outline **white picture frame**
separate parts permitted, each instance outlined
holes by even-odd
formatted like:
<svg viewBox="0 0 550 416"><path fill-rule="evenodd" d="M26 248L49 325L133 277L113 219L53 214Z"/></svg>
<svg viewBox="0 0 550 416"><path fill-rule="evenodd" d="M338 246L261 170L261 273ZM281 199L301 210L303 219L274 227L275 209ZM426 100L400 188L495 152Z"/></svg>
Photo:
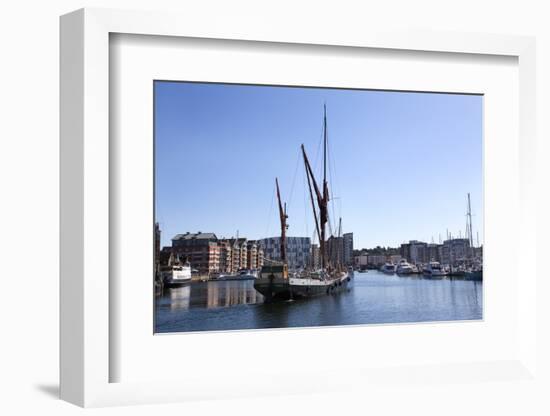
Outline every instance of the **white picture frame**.
<svg viewBox="0 0 550 416"><path fill-rule="evenodd" d="M110 201L110 173L114 169L110 155L110 115L109 34L121 34L233 40L394 50L426 51L447 54L501 55L517 58L519 70L519 168L518 219L518 260L526 269L524 283L517 293L518 347L508 359L464 363L418 364L413 379L425 380L437 377L458 378L476 383L487 377L523 380L536 375L536 306L535 300L537 271L525 247L535 240L536 225L533 174L535 167L535 40L529 37L461 33L381 32L365 30L360 33L335 32L329 29L301 31L266 24L241 27L237 33L230 23L222 20L207 26L189 16L173 14L95 9L83 9L61 17L61 366L61 398L81 406L97 406L191 400L199 398L278 394L286 392L328 392L343 389L354 383L364 386L390 382L394 378L407 379L410 370L382 368L365 372L347 367L330 370L330 377L348 382L327 384L319 381L318 374L306 372L290 381L282 374L270 374L270 380L238 385L246 393L234 388L221 391L219 385L214 384L211 391L200 391L207 383L203 380L128 382L112 382L111 365L118 358L111 348L110 311L116 307L110 294L110 228L112 224ZM474 375L481 371L485 376L480 378ZM320 339L328 334L318 332Z"/></svg>

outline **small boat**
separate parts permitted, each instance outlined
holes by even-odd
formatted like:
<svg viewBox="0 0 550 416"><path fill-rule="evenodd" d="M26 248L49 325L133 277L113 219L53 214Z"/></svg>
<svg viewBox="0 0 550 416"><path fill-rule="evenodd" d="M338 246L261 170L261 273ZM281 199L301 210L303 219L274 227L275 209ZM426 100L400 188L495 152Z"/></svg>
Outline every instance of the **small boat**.
<svg viewBox="0 0 550 416"><path fill-rule="evenodd" d="M182 263L179 259L179 254L174 258L172 253L166 266L161 266L159 271L161 279L165 287L178 287L186 284L191 282L191 267L189 262Z"/></svg>
<svg viewBox="0 0 550 416"><path fill-rule="evenodd" d="M439 262L433 261L431 261L424 267L423 272L424 275L430 277L442 277L446 275L446 273Z"/></svg>
<svg viewBox="0 0 550 416"><path fill-rule="evenodd" d="M397 265L396 269L396 273L399 275L404 275L413 274L413 269L411 265L404 259L401 259Z"/></svg>
<svg viewBox="0 0 550 416"><path fill-rule="evenodd" d="M226 280L224 281L233 280L253 280L257 278L258 274L257 270L252 270L245 269L241 270L236 273L220 274L217 278L216 280Z"/></svg>
<svg viewBox="0 0 550 416"><path fill-rule="evenodd" d="M396 265L395 265L392 263L386 263L381 267L380 271L386 274L394 274L396 271Z"/></svg>
<svg viewBox="0 0 550 416"><path fill-rule="evenodd" d="M449 276L458 277L464 277L465 275L465 268L462 266L449 266L448 270L448 274Z"/></svg>

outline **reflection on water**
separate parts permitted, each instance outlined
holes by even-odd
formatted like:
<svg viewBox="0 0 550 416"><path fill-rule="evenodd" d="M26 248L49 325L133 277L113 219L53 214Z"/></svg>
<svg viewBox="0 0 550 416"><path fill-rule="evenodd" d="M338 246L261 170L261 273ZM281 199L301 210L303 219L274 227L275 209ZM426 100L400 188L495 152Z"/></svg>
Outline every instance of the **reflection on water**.
<svg viewBox="0 0 550 416"><path fill-rule="evenodd" d="M169 306L171 310L188 309L190 304L191 294L191 288L190 284L182 287L177 288L173 288L167 291L166 293L169 299Z"/></svg>
<svg viewBox="0 0 550 416"><path fill-rule="evenodd" d="M157 305L168 306L170 310L186 310L192 308L209 308L228 307L243 304L248 304L263 303L263 296L254 289L253 285L253 281L211 281L209 282L195 282L181 287L165 289L157 300Z"/></svg>
<svg viewBox="0 0 550 416"><path fill-rule="evenodd" d="M183 287L166 290L156 298L155 325L157 332L169 332L244 329L297 327L356 324L464 320L482 319L482 282L445 279L427 279L421 276L402 277L385 275L373 270L365 274L356 273L348 290L338 294L297 301L264 304L262 296L253 289L253 281L194 282Z"/></svg>

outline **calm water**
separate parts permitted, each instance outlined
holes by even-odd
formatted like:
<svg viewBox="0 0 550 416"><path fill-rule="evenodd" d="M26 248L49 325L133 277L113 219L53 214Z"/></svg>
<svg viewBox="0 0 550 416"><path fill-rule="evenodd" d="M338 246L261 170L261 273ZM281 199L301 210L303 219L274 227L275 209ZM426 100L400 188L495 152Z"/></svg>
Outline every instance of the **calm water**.
<svg viewBox="0 0 550 416"><path fill-rule="evenodd" d="M367 273L355 273L347 291L338 294L302 300L278 303L264 304L262 296L253 289L253 281L237 281L193 283L180 288L168 289L156 298L156 332L168 332L298 327L332 325L390 323L482 319L482 283L454 279L430 280L421 276L405 277L386 275L374 270Z"/></svg>

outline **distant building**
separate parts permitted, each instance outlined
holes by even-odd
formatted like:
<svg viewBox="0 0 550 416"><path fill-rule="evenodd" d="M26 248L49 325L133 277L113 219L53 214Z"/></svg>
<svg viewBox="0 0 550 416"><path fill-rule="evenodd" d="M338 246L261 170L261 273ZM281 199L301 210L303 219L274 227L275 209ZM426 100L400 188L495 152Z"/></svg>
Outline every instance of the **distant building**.
<svg viewBox="0 0 550 416"><path fill-rule="evenodd" d="M418 263L422 263L426 262L427 255L426 250L427 252L427 243L415 240L411 240L409 243L409 258L407 258L408 261L414 264Z"/></svg>
<svg viewBox="0 0 550 416"><path fill-rule="evenodd" d="M249 240L246 245L247 251L247 260L246 269L260 269L263 265L263 250L261 246L258 241L254 240Z"/></svg>
<svg viewBox="0 0 550 416"><path fill-rule="evenodd" d="M357 268L361 269L365 269L368 265L368 255L363 253L354 257L354 266Z"/></svg>
<svg viewBox="0 0 550 416"><path fill-rule="evenodd" d="M481 262L483 261L483 246L478 246L480 247L474 247L473 249L474 255L474 259Z"/></svg>
<svg viewBox="0 0 550 416"><path fill-rule="evenodd" d="M388 259L389 262L395 264L399 263L403 258L400 254L395 254L397 255L390 255Z"/></svg>
<svg viewBox="0 0 550 416"><path fill-rule="evenodd" d="M343 261L344 265L348 266L352 266L353 264L353 252L354 248L353 239L353 233L344 233L343 236Z"/></svg>
<svg viewBox="0 0 550 416"><path fill-rule="evenodd" d="M334 266L343 264L344 250L344 241L343 237L337 237L331 236L327 241L327 254L328 260L330 265Z"/></svg>
<svg viewBox="0 0 550 416"><path fill-rule="evenodd" d="M441 262L445 264L454 264L452 265L463 263L470 259L472 256L472 251L470 247L469 239L465 238L456 238L444 241L441 250Z"/></svg>
<svg viewBox="0 0 550 416"><path fill-rule="evenodd" d="M192 268L196 269L201 273L206 274L212 272L218 272L220 267L220 248L217 237L214 233L204 233L200 232L193 234L194 233L178 234L172 240L172 251L177 254L182 261L186 260L190 262Z"/></svg>
<svg viewBox="0 0 550 416"><path fill-rule="evenodd" d="M431 243L433 244L427 244L425 251L425 262L434 261L441 262L442 246L442 245Z"/></svg>
<svg viewBox="0 0 550 416"><path fill-rule="evenodd" d="M177 254L182 261L189 261L193 269L197 269L202 274L206 274L214 272L229 273L233 273L242 269L258 269L262 267L264 259L264 252L258 241L252 240L248 240L245 238L218 239L214 233L205 233L199 232L194 234L188 232L184 234L178 234L172 240L172 247L167 249L171 252Z"/></svg>
<svg viewBox="0 0 550 416"><path fill-rule="evenodd" d="M310 237L286 237L286 249L288 265L290 269L299 269L307 267L310 261L311 246ZM258 240L263 250L264 259L281 260L280 244L281 246L281 237L272 237Z"/></svg>
<svg viewBox="0 0 550 416"><path fill-rule="evenodd" d="M409 243L402 243L400 249L400 253L403 258L410 262L411 261L410 250L411 244Z"/></svg>
<svg viewBox="0 0 550 416"><path fill-rule="evenodd" d="M310 263L311 267L315 270L320 269L321 265L320 254L320 249L318 244L312 244L311 247L311 252Z"/></svg>
<svg viewBox="0 0 550 416"><path fill-rule="evenodd" d="M220 250L219 272L224 273L233 273L232 254L232 246L229 240L219 240L218 243Z"/></svg>
<svg viewBox="0 0 550 416"><path fill-rule="evenodd" d="M369 266L379 267L386 263L387 259L387 255L368 255L367 260L368 267Z"/></svg>

